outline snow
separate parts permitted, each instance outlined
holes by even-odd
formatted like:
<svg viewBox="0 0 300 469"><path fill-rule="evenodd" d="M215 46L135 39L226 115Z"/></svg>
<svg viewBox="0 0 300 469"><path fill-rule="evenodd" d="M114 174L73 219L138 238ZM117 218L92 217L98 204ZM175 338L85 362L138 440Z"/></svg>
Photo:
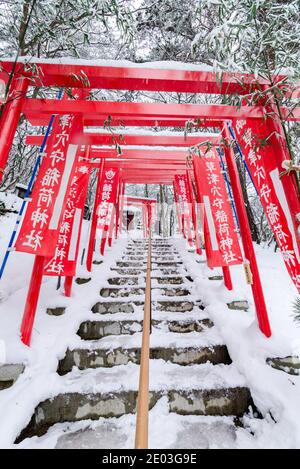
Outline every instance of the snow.
<svg viewBox="0 0 300 469"><path fill-rule="evenodd" d="M121 134L124 138L128 135L133 135L154 136L152 137L163 136L161 137L167 136L184 137L184 133L178 131L168 130L157 131L155 132L150 130L146 130L139 128L133 129L127 128L122 130ZM197 136L205 138L219 138L219 133L197 131L197 128L192 128L188 135L193 137ZM94 127L84 127L85 133L94 133L98 134L99 133L104 134L111 135L111 131L107 130L102 127L98 127L92 126Z"/></svg>
<svg viewBox="0 0 300 469"><path fill-rule="evenodd" d="M137 63L126 60L108 60L102 59L90 60L67 57L63 57L52 59L46 58L48 59L29 56L19 56L18 61L22 63L49 64L74 65L79 66L115 67L117 68L124 67L133 68L150 69L173 70L208 71L217 71L205 64L196 64L173 61L158 61ZM15 58L8 57L6 58L2 58L1 61L6 62L14 62Z"/></svg>
<svg viewBox="0 0 300 469"><path fill-rule="evenodd" d="M6 209L12 211L19 211L20 208L23 201L22 199L18 197L14 194L7 192L0 192L0 202L3 202L5 206Z"/></svg>
<svg viewBox="0 0 300 469"><path fill-rule="evenodd" d="M300 404L300 376L291 376L266 364L266 358L300 354L300 335L292 317L292 304L297 293L287 273L280 253L257 245L256 249L273 335L267 340L258 329L250 287L246 283L241 265L231 268L235 292L228 292L220 281L210 281L211 270L195 261L200 257L187 248L185 240L177 238L172 241L182 258L189 275L194 277L194 283L187 281L181 286L190 290L190 296L184 300L201 300L205 306L204 311L196 307L188 313L172 313L172 320L202 319L210 317L216 326L201 333L194 332L181 335L168 333L165 322L153 328L152 346L207 346L226 342L233 365L193 365L185 367L159 360L151 360L150 385L152 389L207 387L248 386L255 404L262 414L263 419L254 418L251 414L244 418L244 428L235 429L231 417L212 417L180 416L169 412L165 398L161 399L150 412L150 447L178 448L179 442L186 448L218 447L239 448L300 448L300 425L298 415ZM92 275L79 265L79 276L92 277L90 282L83 285L74 284L72 298L65 298L56 288L56 278L45 277L43 284L30 349L20 342L19 331L33 259L30 255L12 252L4 278L1 282L0 317L0 349L5 351L4 363L25 363L25 370L11 388L0 391L0 448L15 448L14 441L19 432L27 425L38 403L59 393L76 391L85 393L137 388L139 367L132 363L108 369L89 369L82 372L75 368L65 376L59 376L56 372L58 360L64 357L67 348L88 347L76 334L81 322L96 319L91 307L100 300L99 289L109 286L107 279L115 275L110 269L122 255L128 240L125 234L107 252L101 265L94 265ZM131 414L116 419L59 424L52 427L46 435L25 440L17 446L26 448L99 446L101 438L110 447L133 447L135 419ZM92 343L91 348L135 347L140 343L141 335L138 329L132 336L108 337ZM11 214L0 219L0 259L4 254L6 245L17 216ZM103 320L142 320L142 306L136 306L134 313L104 314ZM247 300L250 306L248 312L229 310L226 303L234 300ZM45 312L49 306L66 306L63 316L49 316ZM181 301L180 297L163 297L155 287L157 283L153 280L153 299ZM153 319L166 320L171 314L164 311L153 311ZM84 221L83 241L88 230L88 222ZM133 232L134 236L141 236L141 232ZM112 301L109 297L100 301ZM142 298L137 295L130 300Z"/></svg>

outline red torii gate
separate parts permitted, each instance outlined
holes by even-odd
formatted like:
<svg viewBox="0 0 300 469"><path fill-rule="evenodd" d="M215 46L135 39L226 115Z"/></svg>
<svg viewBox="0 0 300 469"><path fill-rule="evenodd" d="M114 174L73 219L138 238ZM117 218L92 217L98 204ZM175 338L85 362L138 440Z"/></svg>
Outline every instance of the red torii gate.
<svg viewBox="0 0 300 469"><path fill-rule="evenodd" d="M119 127L121 135L123 126L147 127L185 127L187 120L192 121L192 127L211 127L220 131L223 141L218 142L215 137L209 138L213 145L220 144L223 148L239 220L245 255L253 275L252 289L260 328L267 337L271 335L266 308L239 179L232 150L222 143L230 138L225 121L231 121L235 124L242 120L264 125L270 136L269 142L276 148L277 169L281 170L283 162L291 159L284 145L278 145L275 136L283 134L280 122L274 113L275 106L267 92L269 83L250 74L223 73L220 81L218 73L185 68L163 69L153 68L149 65L109 66L105 64L52 62L42 59L34 59L27 65L21 59L17 63L7 99L0 118L0 173L4 170L21 113L33 125L48 125L50 115L75 115L80 117L83 126L104 126L110 115L110 126ZM93 147L97 145L111 145L117 143L121 145L181 147L196 146L204 143L202 134L185 137L162 135L155 136L141 135L110 136L103 132L96 135L87 132L79 134L78 143L90 147L90 163L99 165L102 170L109 165L117 165L121 173L121 182L118 197L123 197L125 183L172 184L175 176L186 173L187 151L136 150L124 149L120 158L114 149ZM80 100L34 99L27 97L28 86L158 91L172 92L246 95L253 92L265 91L265 101L261 105L236 107L216 104L209 105L102 102ZM299 222L300 204L295 175L290 172L284 180L284 192L299 246ZM40 265L33 273L27 301L27 307L34 299L30 314L34 314L37 301L36 285L41 283L42 271ZM289 96L300 97L300 88L287 85L286 76L277 76L274 83ZM13 70L13 60L0 61L1 66L0 79L7 81L9 73ZM291 121L300 121L300 108L295 108L293 113L281 107L282 118ZM28 136L26 142L35 145L41 142L41 136ZM198 174L193 173L199 198L200 184Z"/></svg>
<svg viewBox="0 0 300 469"><path fill-rule="evenodd" d="M132 206L139 207L140 207L142 211L143 223L144 237L148 236L152 221L153 212L153 208L156 204L156 199L154 199L143 197L126 196L124 199L124 204L128 207Z"/></svg>

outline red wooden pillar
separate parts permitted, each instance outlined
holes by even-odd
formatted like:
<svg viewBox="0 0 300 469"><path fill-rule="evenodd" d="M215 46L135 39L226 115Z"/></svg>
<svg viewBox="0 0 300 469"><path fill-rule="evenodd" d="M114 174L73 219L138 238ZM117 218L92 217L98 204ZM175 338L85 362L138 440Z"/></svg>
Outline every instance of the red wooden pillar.
<svg viewBox="0 0 300 469"><path fill-rule="evenodd" d="M270 138L269 143L273 146L279 172L284 171L282 164L285 161L291 161L290 153L286 141L286 139L282 125L277 116L278 113L275 104L272 103L270 111L274 113L274 117L267 119L266 123L268 127ZM294 227L297 239L297 243L300 249L300 235L298 230L300 222L300 194L298 186L296 173L292 171L292 172L283 175L281 179Z"/></svg>
<svg viewBox="0 0 300 469"><path fill-rule="evenodd" d="M123 216L124 200L125 188L125 184L123 181L121 184L120 193L120 197L119 222L119 232L122 233L123 225Z"/></svg>
<svg viewBox="0 0 300 469"><path fill-rule="evenodd" d="M224 281L225 287L229 290L233 290L232 279L231 280L230 268L227 266L223 266L222 268Z"/></svg>
<svg viewBox="0 0 300 469"><path fill-rule="evenodd" d="M64 286L64 290L65 296L69 297L71 296L72 288L73 276L66 276L65 279Z"/></svg>
<svg viewBox="0 0 300 469"><path fill-rule="evenodd" d="M118 184L116 201L115 210L115 239L119 238L118 237L119 222L120 204L120 197L121 183L119 180Z"/></svg>
<svg viewBox="0 0 300 469"><path fill-rule="evenodd" d="M32 271L31 278L27 295L23 316L21 327L21 339L24 344L28 346L30 345L31 338L32 332L39 296L43 275L43 271L45 258L42 256L35 256L35 259Z"/></svg>
<svg viewBox="0 0 300 469"><path fill-rule="evenodd" d="M271 337L271 331L266 306L262 287L254 249L248 220L238 173L234 157L232 150L225 146L224 148L227 166L232 188L233 195L235 203L240 226L240 232L243 244L245 256L249 262L253 277L252 290L259 326L261 330L267 337ZM230 142L230 136L226 125L222 132L222 136Z"/></svg>
<svg viewBox="0 0 300 469"><path fill-rule="evenodd" d="M13 78L8 95L6 104L4 104L2 114L0 120L0 182L2 181L3 173L5 169L14 137L22 110L22 108L28 87L28 80L25 78L18 78L20 79Z"/></svg>
<svg viewBox="0 0 300 469"><path fill-rule="evenodd" d="M99 197L101 181L105 159L102 159L100 165L98 173L98 178L96 191L93 211L92 218L90 233L88 246L86 266L88 271L91 272L92 267L92 263L94 250L94 246L97 226L97 220L98 216L97 213L99 202Z"/></svg>
<svg viewBox="0 0 300 469"><path fill-rule="evenodd" d="M175 204L177 218L179 231L183 232L182 231L182 219L181 221L180 211L178 203L178 198L176 190L175 184L173 181L173 189Z"/></svg>
<svg viewBox="0 0 300 469"><path fill-rule="evenodd" d="M116 209L115 208L115 204L112 208L112 212L110 221L108 237L108 244L110 248L112 246L112 242L114 227L115 213Z"/></svg>
<svg viewBox="0 0 300 469"><path fill-rule="evenodd" d="M189 171L187 171L187 175L188 189L190 194L191 206L191 215L194 228L195 235L195 239L196 251L198 255L201 255L202 253L198 230L197 216L196 212L195 203L196 203L193 190L191 179Z"/></svg>

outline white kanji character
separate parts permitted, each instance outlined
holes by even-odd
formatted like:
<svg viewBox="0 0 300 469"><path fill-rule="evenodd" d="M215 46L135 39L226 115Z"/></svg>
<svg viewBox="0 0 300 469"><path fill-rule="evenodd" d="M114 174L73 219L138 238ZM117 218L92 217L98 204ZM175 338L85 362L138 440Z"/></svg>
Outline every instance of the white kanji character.
<svg viewBox="0 0 300 469"><path fill-rule="evenodd" d="M222 195L220 191L220 188L217 186L212 186L210 189L210 190L214 197L218 196L221 197L222 197Z"/></svg>
<svg viewBox="0 0 300 469"><path fill-rule="evenodd" d="M263 184L261 188L260 189L260 196L263 200L264 198L265 203L269 203L269 199L271 190L269 186L267 184Z"/></svg>
<svg viewBox="0 0 300 469"><path fill-rule="evenodd" d="M281 245L286 243L287 238L289 238L289 235L283 231L282 226L281 224L277 224L279 225L274 225L274 230L278 244Z"/></svg>
<svg viewBox="0 0 300 469"><path fill-rule="evenodd" d="M271 224L277 223L277 222L279 219L278 206L275 204L271 203L267 206L266 210L267 216L268 217Z"/></svg>
<svg viewBox="0 0 300 469"><path fill-rule="evenodd" d="M224 235L228 237L229 235L229 227L228 223L223 223L221 224L220 224L218 228L218 233L219 231L220 236Z"/></svg>
<svg viewBox="0 0 300 469"><path fill-rule="evenodd" d="M235 262L237 259L235 255L232 251L224 251L222 254L223 259L226 264L230 264L231 262Z"/></svg>
<svg viewBox="0 0 300 469"><path fill-rule="evenodd" d="M221 198L217 198L213 200L212 206L215 207L216 207L221 210L224 203L224 200Z"/></svg>
<svg viewBox="0 0 300 469"><path fill-rule="evenodd" d="M57 259L59 259L61 262L66 256L66 252L64 248L65 247L61 248L56 247L54 258Z"/></svg>
<svg viewBox="0 0 300 469"><path fill-rule="evenodd" d="M51 159L51 163L52 167L56 166L56 164L60 162L65 160L65 155L63 151L59 150L54 150L54 151L50 153L49 158Z"/></svg>
<svg viewBox="0 0 300 469"><path fill-rule="evenodd" d="M59 122L59 123L63 130L64 130L65 127L69 127L72 122L74 116L72 115L64 115L60 117Z"/></svg>
<svg viewBox="0 0 300 469"><path fill-rule="evenodd" d="M38 249L36 248L41 248L41 242L43 239L43 237L41 235L41 231L35 232L37 231L33 229L30 233L31 234L26 235L27 241L22 243L23 246L27 246L30 247L36 251Z"/></svg>
<svg viewBox="0 0 300 469"><path fill-rule="evenodd" d="M66 221L61 222L60 233L65 234L69 232L70 230L70 223Z"/></svg>
<svg viewBox="0 0 300 469"><path fill-rule="evenodd" d="M257 159L261 159L260 158L260 157L258 158L258 156L255 151L251 148L249 151L248 156L249 162L250 160L250 165L254 165L255 167Z"/></svg>
<svg viewBox="0 0 300 469"><path fill-rule="evenodd" d="M297 265L295 263L295 253L293 250L289 250L288 247L289 246L285 246L281 248L283 257L285 262L287 263L289 267Z"/></svg>
<svg viewBox="0 0 300 469"><path fill-rule="evenodd" d="M247 148L248 146L252 147L252 143L254 139L254 137L251 129L246 129L242 137L245 143L245 147Z"/></svg>
<svg viewBox="0 0 300 469"><path fill-rule="evenodd" d="M77 171L82 174L87 174L89 171L89 167L87 166L80 166Z"/></svg>
<svg viewBox="0 0 300 469"><path fill-rule="evenodd" d="M49 168L46 172L41 182L42 186L48 186L53 187L54 185L59 183L59 178L61 174L59 170L56 168L52 168L54 169Z"/></svg>
<svg viewBox="0 0 300 469"><path fill-rule="evenodd" d="M225 224L228 220L228 218L226 212L223 210L219 210L215 212L216 221L219 222L224 223L225 221Z"/></svg>
<svg viewBox="0 0 300 469"><path fill-rule="evenodd" d="M69 207L72 209L70 210L65 210L64 213L63 219L65 220L70 219L74 216L75 208L74 209L74 205L73 203L73 207Z"/></svg>
<svg viewBox="0 0 300 469"><path fill-rule="evenodd" d="M262 166L259 166L256 168L256 172L255 170L254 175L257 179L258 184L260 187L261 179L265 179L265 170Z"/></svg>
<svg viewBox="0 0 300 469"><path fill-rule="evenodd" d="M105 183L103 186L103 192L108 192L112 191L112 184L110 183Z"/></svg>
<svg viewBox="0 0 300 469"><path fill-rule="evenodd" d="M35 228L37 224L41 225L38 227L42 228L47 222L48 217L49 219L49 214L48 216L47 211L45 208L42 212L41 209L42 208L37 208L37 210L33 211L31 216L31 220L33 223L33 228Z"/></svg>
<svg viewBox="0 0 300 469"><path fill-rule="evenodd" d="M41 188L38 195L38 201L37 203L38 207L42 205L40 204L46 204L47 209L52 202L52 196L54 193L53 189Z"/></svg>
<svg viewBox="0 0 300 469"><path fill-rule="evenodd" d="M53 146L54 149L60 145L63 147L65 147L67 142L69 139L69 134L67 134L65 130L60 134L56 134L56 139L57 139Z"/></svg>
<svg viewBox="0 0 300 469"><path fill-rule="evenodd" d="M208 172L213 173L215 170L216 172L215 163L216 162L211 161L207 161L206 164L206 168Z"/></svg>
<svg viewBox="0 0 300 469"><path fill-rule="evenodd" d="M219 175L214 173L210 173L212 174L209 174L207 180L208 178L208 184L211 185L217 185L219 181Z"/></svg>
<svg viewBox="0 0 300 469"><path fill-rule="evenodd" d="M221 239L220 242L220 248L223 250L228 249L230 250L233 244L233 239L228 237L227 238Z"/></svg>
<svg viewBox="0 0 300 469"><path fill-rule="evenodd" d="M67 235L63 234L59 234L58 240L58 244L62 244L65 247L66 246L68 242Z"/></svg>
<svg viewBox="0 0 300 469"><path fill-rule="evenodd" d="M54 257L45 267L45 270L50 273L54 273L58 275L59 275L63 272L64 268L63 264L61 261L59 262L58 263Z"/></svg>

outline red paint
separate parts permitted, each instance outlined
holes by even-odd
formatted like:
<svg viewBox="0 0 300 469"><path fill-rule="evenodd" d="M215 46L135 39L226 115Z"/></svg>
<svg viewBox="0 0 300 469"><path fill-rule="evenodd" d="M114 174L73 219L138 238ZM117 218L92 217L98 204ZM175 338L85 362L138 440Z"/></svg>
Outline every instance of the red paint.
<svg viewBox="0 0 300 469"><path fill-rule="evenodd" d="M97 209L99 204L99 200L101 183L102 174L105 160L103 159L100 164L98 175L97 185L95 197L94 206L92 217L88 247L86 265L88 271L91 272L95 241L97 225Z"/></svg>
<svg viewBox="0 0 300 469"><path fill-rule="evenodd" d="M67 276L65 277L64 288L65 296L70 297L71 297L72 288L73 276Z"/></svg>
<svg viewBox="0 0 300 469"><path fill-rule="evenodd" d="M25 79L13 79L10 88L7 100L9 101L4 105L0 121L0 182L2 181L3 173L6 166L10 151L24 103L28 86L28 81Z"/></svg>
<svg viewBox="0 0 300 469"><path fill-rule="evenodd" d="M28 346L30 345L32 332L39 296L43 275L43 270L45 257L41 256L35 256L35 259L32 271L31 278L27 295L23 317L21 327L21 339L24 344Z"/></svg>
<svg viewBox="0 0 300 469"><path fill-rule="evenodd" d="M232 289L233 291L232 278L231 280L230 268L227 266L223 266L222 269L223 273L224 283L227 289L231 291Z"/></svg>
<svg viewBox="0 0 300 469"><path fill-rule="evenodd" d="M229 147L224 147L225 156L227 165L228 172L230 179L240 227L240 232L243 244L245 256L249 262L253 277L252 291L254 300L259 327L266 337L271 337L271 330L262 287L254 249L248 220L238 173L234 155ZM230 140L230 136L227 129L223 129L222 134L223 137Z"/></svg>

